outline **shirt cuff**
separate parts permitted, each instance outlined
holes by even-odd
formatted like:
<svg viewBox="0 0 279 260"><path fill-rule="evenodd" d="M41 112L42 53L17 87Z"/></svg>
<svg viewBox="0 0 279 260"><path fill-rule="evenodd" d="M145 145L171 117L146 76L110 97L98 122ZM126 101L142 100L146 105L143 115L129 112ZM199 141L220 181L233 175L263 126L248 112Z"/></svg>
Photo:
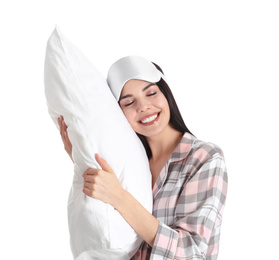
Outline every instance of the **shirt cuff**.
<svg viewBox="0 0 279 260"><path fill-rule="evenodd" d="M162 223L160 223L158 229L152 249L151 253L151 257L150 259L154 260L161 259L170 260L174 259L175 253L177 248L178 240L179 237L178 232L172 229L166 225Z"/></svg>

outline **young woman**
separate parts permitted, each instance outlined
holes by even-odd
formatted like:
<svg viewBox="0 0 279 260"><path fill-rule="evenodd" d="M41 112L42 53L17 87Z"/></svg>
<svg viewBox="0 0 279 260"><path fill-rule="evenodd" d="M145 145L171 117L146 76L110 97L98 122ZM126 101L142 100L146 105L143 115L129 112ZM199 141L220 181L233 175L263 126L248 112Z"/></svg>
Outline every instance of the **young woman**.
<svg viewBox="0 0 279 260"><path fill-rule="evenodd" d="M84 174L84 187L83 192L87 195L112 205L144 240L138 252L132 259L204 259L208 260L217 259L219 246L220 232L222 217L227 191L227 174L222 151L214 144L202 142L192 135L184 123L171 92L165 80L163 72L158 66L143 58L135 56L130 56L122 59L113 64L108 73L108 83L122 110L128 121L143 143L145 147L149 160L152 179L154 204L152 216L130 193L123 189L115 174L105 160L96 154L96 158L102 169L88 169ZM67 128L62 117L59 121L61 135L66 150L71 157L71 145L67 133Z"/></svg>

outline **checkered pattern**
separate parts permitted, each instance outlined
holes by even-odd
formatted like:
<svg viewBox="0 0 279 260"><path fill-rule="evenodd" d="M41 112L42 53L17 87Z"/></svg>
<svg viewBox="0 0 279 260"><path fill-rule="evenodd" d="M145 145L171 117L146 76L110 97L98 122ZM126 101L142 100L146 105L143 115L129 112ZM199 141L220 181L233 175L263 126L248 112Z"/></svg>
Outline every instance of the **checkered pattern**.
<svg viewBox="0 0 279 260"><path fill-rule="evenodd" d="M143 243L137 254L132 258L133 260L146 259L158 260L167 259L179 259L196 260L200 259L213 260L217 259L219 246L220 232L223 211L225 203L227 191L227 174L222 151L214 144L202 142L191 135L186 133L161 172L153 188L154 205L153 210L153 214L160 222L152 249L147 243Z"/></svg>

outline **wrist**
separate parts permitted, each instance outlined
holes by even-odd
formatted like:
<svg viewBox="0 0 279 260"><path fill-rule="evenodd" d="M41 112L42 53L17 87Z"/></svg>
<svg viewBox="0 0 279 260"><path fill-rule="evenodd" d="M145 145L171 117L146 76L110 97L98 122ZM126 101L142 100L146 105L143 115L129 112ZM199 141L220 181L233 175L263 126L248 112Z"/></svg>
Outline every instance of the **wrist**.
<svg viewBox="0 0 279 260"><path fill-rule="evenodd" d="M127 222L136 232L140 236L152 247L156 236L159 225L159 221L148 211L134 198L132 194L130 194L127 190L123 189L121 192L117 193L117 199L115 196L114 204L111 204L122 216Z"/></svg>
<svg viewBox="0 0 279 260"><path fill-rule="evenodd" d="M117 194L118 195L114 196L114 199L111 205L117 210L119 211L122 207L123 208L125 201L127 201L129 195L130 195L121 185L121 188Z"/></svg>

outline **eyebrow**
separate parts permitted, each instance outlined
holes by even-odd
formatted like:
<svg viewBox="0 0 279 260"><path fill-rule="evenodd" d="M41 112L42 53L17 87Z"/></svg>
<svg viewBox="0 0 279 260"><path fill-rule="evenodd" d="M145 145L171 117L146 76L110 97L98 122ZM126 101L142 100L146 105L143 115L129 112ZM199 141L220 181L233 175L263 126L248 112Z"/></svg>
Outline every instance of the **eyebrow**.
<svg viewBox="0 0 279 260"><path fill-rule="evenodd" d="M152 86L156 84L154 83L150 83L150 84L143 88L142 91L143 93L145 91ZM127 94L129 95L126 95L120 98L118 102L119 102L123 99L128 98L133 96L131 94Z"/></svg>
<svg viewBox="0 0 279 260"><path fill-rule="evenodd" d="M143 88L142 91L143 92L152 86L156 84L154 83L150 83L150 84Z"/></svg>

